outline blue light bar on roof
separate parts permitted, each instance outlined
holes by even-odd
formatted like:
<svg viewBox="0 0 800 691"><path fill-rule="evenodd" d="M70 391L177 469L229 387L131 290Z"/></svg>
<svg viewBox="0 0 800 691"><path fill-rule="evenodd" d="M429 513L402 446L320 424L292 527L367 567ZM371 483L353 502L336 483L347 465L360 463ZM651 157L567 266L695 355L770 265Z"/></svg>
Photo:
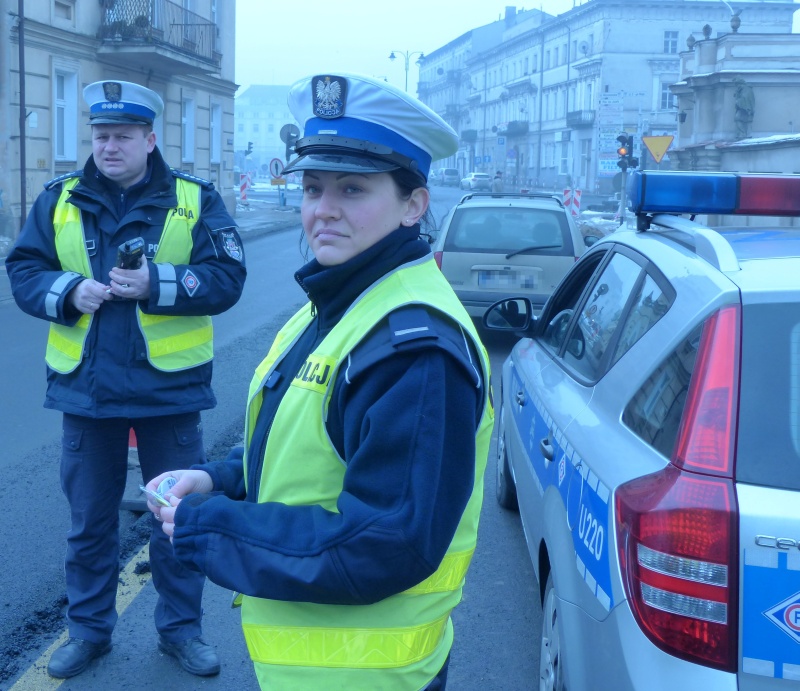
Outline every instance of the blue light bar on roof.
<svg viewBox="0 0 800 691"><path fill-rule="evenodd" d="M648 213L737 214L783 216L800 216L800 175L760 175L756 174L635 171L629 177L627 188L629 208L636 214Z"/></svg>

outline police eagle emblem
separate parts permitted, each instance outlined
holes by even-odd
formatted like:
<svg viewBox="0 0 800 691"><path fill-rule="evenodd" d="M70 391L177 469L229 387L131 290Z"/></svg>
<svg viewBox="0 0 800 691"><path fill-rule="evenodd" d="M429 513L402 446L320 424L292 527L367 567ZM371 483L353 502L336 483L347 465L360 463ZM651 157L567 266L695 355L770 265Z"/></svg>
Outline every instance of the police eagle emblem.
<svg viewBox="0 0 800 691"><path fill-rule="evenodd" d="M320 118L331 119L340 117L344 114L346 98L347 83L342 77L324 76L317 76L312 81L314 105L314 114Z"/></svg>
<svg viewBox="0 0 800 691"><path fill-rule="evenodd" d="M122 85L117 82L103 82L103 88L105 99L110 102L119 102L121 98Z"/></svg>

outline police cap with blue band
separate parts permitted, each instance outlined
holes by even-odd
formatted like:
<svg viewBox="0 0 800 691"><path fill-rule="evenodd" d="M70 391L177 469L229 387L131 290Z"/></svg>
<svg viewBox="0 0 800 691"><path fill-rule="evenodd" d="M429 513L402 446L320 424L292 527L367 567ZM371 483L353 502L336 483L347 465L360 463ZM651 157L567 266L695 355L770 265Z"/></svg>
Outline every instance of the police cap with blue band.
<svg viewBox="0 0 800 691"><path fill-rule="evenodd" d="M288 98L289 109L304 131L295 146L298 158L288 164L283 173L307 170L338 171L366 174L404 169L416 174L426 182L432 161L450 156L458 150L458 135L442 118L421 102L384 81L365 76L352 74L312 76L298 81L291 87Z"/></svg>
<svg viewBox="0 0 800 691"><path fill-rule="evenodd" d="M124 81L109 81L95 82L86 86L83 91L83 96L90 109L89 124L127 124L152 125L155 119L162 114L164 107L161 97L154 91L138 84Z"/></svg>

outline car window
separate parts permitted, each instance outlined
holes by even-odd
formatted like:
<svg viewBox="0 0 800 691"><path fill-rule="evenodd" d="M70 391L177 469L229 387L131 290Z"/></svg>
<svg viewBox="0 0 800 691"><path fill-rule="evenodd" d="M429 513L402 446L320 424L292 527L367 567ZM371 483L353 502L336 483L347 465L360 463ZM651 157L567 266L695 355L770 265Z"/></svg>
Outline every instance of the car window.
<svg viewBox="0 0 800 691"><path fill-rule="evenodd" d="M589 380L596 380L602 372L604 357L625 314L625 310L642 272L642 268L630 258L620 253L615 253L612 257L593 286L590 295L580 309L580 313L568 337L567 346L563 355L565 363Z"/></svg>
<svg viewBox="0 0 800 691"><path fill-rule="evenodd" d="M552 209L521 208L463 207L456 210L449 227L444 247L445 251L493 252L507 254L524 250L534 253L560 256L573 255L573 243L566 214L562 210Z"/></svg>
<svg viewBox="0 0 800 691"><path fill-rule="evenodd" d="M667 311L671 304L671 299L660 287L652 276L646 275L645 280L641 282L635 301L627 317L614 353L613 363L617 362Z"/></svg>
<svg viewBox="0 0 800 691"><path fill-rule="evenodd" d="M595 272L608 252L599 250L587 255L570 271L546 305L539 322L540 335L539 340L542 345L555 354L560 353L565 340L574 310L587 286L591 281Z"/></svg>
<svg viewBox="0 0 800 691"><path fill-rule="evenodd" d="M624 409L622 420L633 432L666 457L671 457L677 437L692 373L696 360L703 324L697 326L665 360L659 364Z"/></svg>

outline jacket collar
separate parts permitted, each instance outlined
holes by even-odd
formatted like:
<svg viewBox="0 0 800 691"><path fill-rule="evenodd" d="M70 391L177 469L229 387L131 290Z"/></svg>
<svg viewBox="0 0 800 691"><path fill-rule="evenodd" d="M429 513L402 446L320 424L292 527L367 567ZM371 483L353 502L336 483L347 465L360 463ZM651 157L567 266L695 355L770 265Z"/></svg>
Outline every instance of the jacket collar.
<svg viewBox="0 0 800 691"><path fill-rule="evenodd" d="M418 225L410 228L401 226L373 245L343 264L330 267L323 266L314 258L295 273L295 278L306 293L318 312L320 328L329 329L333 327L357 297L380 278L404 263L418 259L430 253L428 243L419 238L420 229Z"/></svg>

